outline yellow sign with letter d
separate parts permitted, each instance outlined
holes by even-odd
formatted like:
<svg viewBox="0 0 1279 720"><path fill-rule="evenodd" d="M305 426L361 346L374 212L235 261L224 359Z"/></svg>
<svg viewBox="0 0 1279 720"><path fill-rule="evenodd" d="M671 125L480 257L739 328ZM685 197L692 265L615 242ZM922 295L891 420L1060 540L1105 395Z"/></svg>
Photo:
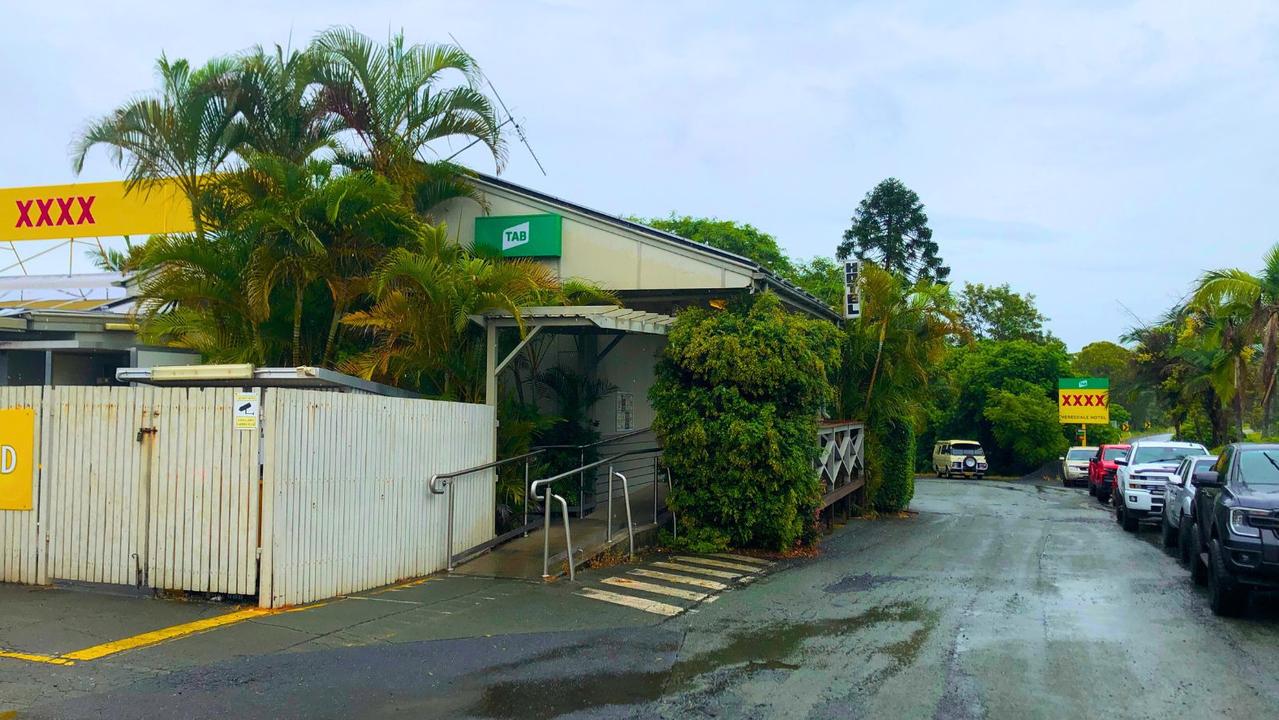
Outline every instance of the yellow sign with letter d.
<svg viewBox="0 0 1279 720"><path fill-rule="evenodd" d="M34 459L35 411L30 407L0 409L0 510L32 510L34 506Z"/></svg>

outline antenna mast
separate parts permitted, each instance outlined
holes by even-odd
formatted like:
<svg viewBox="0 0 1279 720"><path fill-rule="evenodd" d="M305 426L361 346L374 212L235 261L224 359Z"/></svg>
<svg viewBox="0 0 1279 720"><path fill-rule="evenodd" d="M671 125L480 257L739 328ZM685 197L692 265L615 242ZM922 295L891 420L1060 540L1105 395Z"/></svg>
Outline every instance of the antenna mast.
<svg viewBox="0 0 1279 720"><path fill-rule="evenodd" d="M527 139L524 128L513 116L488 76L481 71L481 75L507 117L499 124L499 128L509 123L513 125L518 139L525 147L543 175L548 175ZM480 140L475 140L470 143L446 159L451 160L462 152L468 149ZM453 34L449 32L449 36L458 47L465 51L462 45Z"/></svg>

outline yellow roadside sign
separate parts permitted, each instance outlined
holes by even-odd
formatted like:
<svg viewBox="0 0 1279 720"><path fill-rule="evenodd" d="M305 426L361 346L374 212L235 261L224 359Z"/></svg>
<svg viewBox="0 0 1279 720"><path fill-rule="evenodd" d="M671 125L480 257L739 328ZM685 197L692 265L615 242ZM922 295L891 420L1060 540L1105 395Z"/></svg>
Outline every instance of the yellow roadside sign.
<svg viewBox="0 0 1279 720"><path fill-rule="evenodd" d="M189 201L172 180L143 184L126 194L124 182L109 182L11 188L0 188L0 241L19 241L157 234L194 231L194 225Z"/></svg>
<svg viewBox="0 0 1279 720"><path fill-rule="evenodd" d="M1059 383L1059 419L1061 423L1104 424L1109 423L1109 395L1108 378L1060 378Z"/></svg>
<svg viewBox="0 0 1279 720"><path fill-rule="evenodd" d="M0 510L33 510L33 506L35 414L31 407L0 409Z"/></svg>

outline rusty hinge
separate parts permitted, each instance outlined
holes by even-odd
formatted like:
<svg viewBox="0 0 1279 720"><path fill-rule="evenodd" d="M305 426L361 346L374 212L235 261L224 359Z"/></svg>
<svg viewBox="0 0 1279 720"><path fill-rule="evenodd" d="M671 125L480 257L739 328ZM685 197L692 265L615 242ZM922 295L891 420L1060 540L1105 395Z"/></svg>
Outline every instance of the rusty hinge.
<svg viewBox="0 0 1279 720"><path fill-rule="evenodd" d="M154 434L158 432L158 429L155 427L143 427L138 430L136 436L136 441L140 443L145 435Z"/></svg>

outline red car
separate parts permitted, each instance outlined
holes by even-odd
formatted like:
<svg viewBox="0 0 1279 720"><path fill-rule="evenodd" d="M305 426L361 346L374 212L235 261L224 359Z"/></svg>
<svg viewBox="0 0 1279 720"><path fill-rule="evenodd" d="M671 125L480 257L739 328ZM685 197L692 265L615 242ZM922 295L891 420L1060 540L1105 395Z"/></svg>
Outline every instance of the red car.
<svg viewBox="0 0 1279 720"><path fill-rule="evenodd" d="M1117 470L1116 460L1126 460L1128 456L1131 446L1127 444L1100 445L1095 456L1089 460L1089 493L1103 503L1109 500L1113 489Z"/></svg>

